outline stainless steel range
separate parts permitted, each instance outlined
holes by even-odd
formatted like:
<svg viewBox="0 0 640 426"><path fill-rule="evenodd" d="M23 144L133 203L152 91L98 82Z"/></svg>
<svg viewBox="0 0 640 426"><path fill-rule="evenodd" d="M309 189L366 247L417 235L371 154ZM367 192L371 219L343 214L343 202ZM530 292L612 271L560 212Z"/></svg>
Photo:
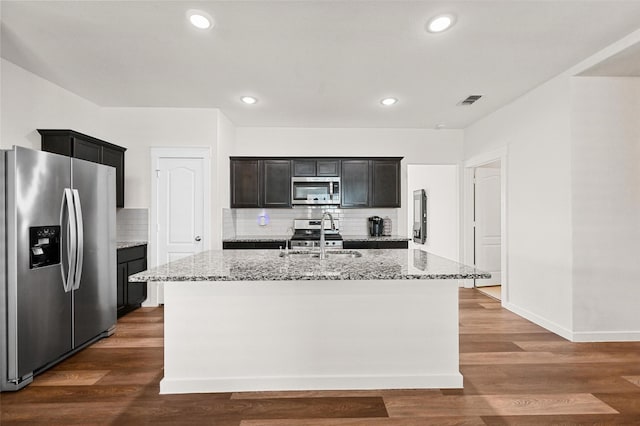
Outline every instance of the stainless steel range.
<svg viewBox="0 0 640 426"><path fill-rule="evenodd" d="M315 248L319 248L321 223L321 219L294 219L294 233L291 239L290 247L293 249ZM334 227L331 226L331 221L325 220L324 224L325 238L325 248L332 248L343 249L343 239L339 232L339 219L333 221Z"/></svg>

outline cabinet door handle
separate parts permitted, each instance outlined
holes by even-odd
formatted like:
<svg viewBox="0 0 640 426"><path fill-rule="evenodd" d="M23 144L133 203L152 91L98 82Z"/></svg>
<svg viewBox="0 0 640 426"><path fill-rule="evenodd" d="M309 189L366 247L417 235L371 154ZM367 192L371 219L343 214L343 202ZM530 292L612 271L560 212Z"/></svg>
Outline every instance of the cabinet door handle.
<svg viewBox="0 0 640 426"><path fill-rule="evenodd" d="M201 241L201 237L200 236L196 236L195 239L196 242L200 242Z"/></svg>

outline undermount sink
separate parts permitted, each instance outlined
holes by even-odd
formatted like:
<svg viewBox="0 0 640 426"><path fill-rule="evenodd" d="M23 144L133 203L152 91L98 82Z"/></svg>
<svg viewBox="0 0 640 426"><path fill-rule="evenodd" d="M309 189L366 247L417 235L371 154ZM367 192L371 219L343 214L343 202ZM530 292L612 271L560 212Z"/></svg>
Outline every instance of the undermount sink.
<svg viewBox="0 0 640 426"><path fill-rule="evenodd" d="M357 258L362 257L362 253L354 250L345 250L327 249L325 253L326 258ZM314 250L289 250L288 253L283 251L280 252L279 256L282 257L289 255L304 256L318 258L319 256L319 252Z"/></svg>

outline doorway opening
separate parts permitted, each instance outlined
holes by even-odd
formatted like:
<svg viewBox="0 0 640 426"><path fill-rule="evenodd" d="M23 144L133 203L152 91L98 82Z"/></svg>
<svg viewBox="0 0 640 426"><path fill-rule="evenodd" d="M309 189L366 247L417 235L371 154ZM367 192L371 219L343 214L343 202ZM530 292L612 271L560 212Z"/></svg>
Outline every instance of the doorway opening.
<svg viewBox="0 0 640 426"><path fill-rule="evenodd" d="M465 165L465 263L472 264L478 269L491 273L492 279L472 280L464 286L476 288L483 293L504 303L508 301L506 246L507 242L506 233L506 152L500 151L487 156L470 160Z"/></svg>

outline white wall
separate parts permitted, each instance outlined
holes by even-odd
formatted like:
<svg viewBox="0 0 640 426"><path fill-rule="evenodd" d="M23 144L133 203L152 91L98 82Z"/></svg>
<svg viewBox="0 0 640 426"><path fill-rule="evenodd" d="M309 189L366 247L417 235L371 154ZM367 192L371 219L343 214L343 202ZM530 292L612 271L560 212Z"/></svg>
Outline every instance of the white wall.
<svg viewBox="0 0 640 426"><path fill-rule="evenodd" d="M212 149L217 139L217 110L207 109L173 108L102 108L103 125L108 141L127 148L125 156L125 206L133 208L149 208L150 199L150 147L206 147Z"/></svg>
<svg viewBox="0 0 640 426"><path fill-rule="evenodd" d="M41 128L71 129L100 138L104 137L103 131L100 119L100 108L96 105L1 58L0 63L0 84L1 90L0 95L0 148L7 149L14 145L18 145L39 150L41 146L41 138L36 129Z"/></svg>
<svg viewBox="0 0 640 426"><path fill-rule="evenodd" d="M0 63L1 71L0 148L9 148L14 144L40 150L40 135L36 132L37 128L71 129L126 147L125 162L125 207L130 208L149 208L150 198L150 146L203 146L212 149L212 182L211 197L212 247L221 247L222 231L222 206L228 206L229 190L228 153L235 137L235 130L232 123L216 109L180 108L102 108L3 59Z"/></svg>
<svg viewBox="0 0 640 426"><path fill-rule="evenodd" d="M411 237L414 217L411 205L414 190L425 189L427 196L427 239L425 244L415 244L430 252L456 261L460 260L459 229L459 167L455 165L420 165L408 164L407 169L408 178L407 183L407 235Z"/></svg>
<svg viewBox="0 0 640 426"><path fill-rule="evenodd" d="M211 199L212 209L212 228L213 244L212 248L217 249L222 249L222 240L224 236L224 211L229 212L230 200L230 166L229 157L235 143L235 127L231 121L220 111L218 113L218 129L216 149L213 154L212 163L212 195Z"/></svg>
<svg viewBox="0 0 640 426"><path fill-rule="evenodd" d="M465 132L464 157L468 159L502 148L507 148L507 197L508 299L503 305L564 336L569 336L572 328L572 236L571 194L570 87L568 76L559 76L469 127Z"/></svg>
<svg viewBox="0 0 640 426"><path fill-rule="evenodd" d="M210 210L211 235L209 247L214 248L221 248L222 232L222 210L219 180L220 168L218 164L219 111L215 109L189 108L103 108L103 116L104 126L111 142L127 147L125 158L125 206L129 208L149 208L151 200L151 184L150 147L208 147L211 153ZM223 119L224 134L231 132L227 128L230 124Z"/></svg>
<svg viewBox="0 0 640 426"><path fill-rule="evenodd" d="M462 155L463 132L458 130L390 129L340 129L292 128L237 127L236 132L236 145L231 155L246 156L387 156L404 157L402 162L401 181L402 189L407 187L407 163L436 164L458 164ZM402 230L407 229L406 218L407 197L403 189L401 203L402 207L398 214L398 223L394 225L395 229Z"/></svg>
<svg viewBox="0 0 640 426"><path fill-rule="evenodd" d="M571 173L572 179L574 327L578 340L612 340L609 332L616 331L622 340L635 332L636 339L640 338L640 287L638 283L640 270L640 78L577 77L572 79L572 141L571 146L572 162Z"/></svg>

